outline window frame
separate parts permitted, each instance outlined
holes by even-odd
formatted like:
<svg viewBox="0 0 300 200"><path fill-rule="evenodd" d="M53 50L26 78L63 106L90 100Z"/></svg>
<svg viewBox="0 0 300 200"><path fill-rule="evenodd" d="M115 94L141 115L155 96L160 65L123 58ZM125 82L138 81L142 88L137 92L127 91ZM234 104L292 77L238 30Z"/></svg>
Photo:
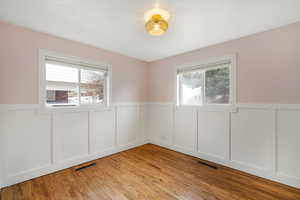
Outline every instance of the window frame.
<svg viewBox="0 0 300 200"><path fill-rule="evenodd" d="M68 110L73 109L77 110L83 108L106 108L110 107L111 102L112 70L112 66L105 63L101 63L73 56L66 55L59 53L42 49L39 49L39 100L40 108L44 109L57 110L62 110L66 109ZM79 101L78 105L71 105L51 106L47 106L46 99L46 88L47 84L46 75L46 69L47 57L52 59L55 61L49 61L57 64L64 63L65 66L73 67L78 69L78 83L76 83L78 86L78 93ZM104 104L98 104L96 103L92 104L80 104L80 88L81 84L80 80L81 73L80 69L92 70L97 71L107 71L107 75L104 87Z"/></svg>
<svg viewBox="0 0 300 200"><path fill-rule="evenodd" d="M174 102L177 108L178 107L183 107L208 108L231 108L235 107L236 103L236 54L231 54L233 55L229 55L220 57L216 57L204 60L201 60L197 62L193 63L187 63L182 65L176 66L175 67L174 75L175 77L175 89L174 87L175 97ZM205 97L205 71L211 70L212 69L216 69L221 68L215 65L221 64L226 62L230 62L230 68L229 66L230 76L229 74L230 82L230 90L229 88L230 94L229 92L230 102L227 104L206 104ZM204 71L203 84L203 104L201 105L190 105L182 104L181 101L181 92L180 88L181 86L178 74L179 75L178 71Z"/></svg>

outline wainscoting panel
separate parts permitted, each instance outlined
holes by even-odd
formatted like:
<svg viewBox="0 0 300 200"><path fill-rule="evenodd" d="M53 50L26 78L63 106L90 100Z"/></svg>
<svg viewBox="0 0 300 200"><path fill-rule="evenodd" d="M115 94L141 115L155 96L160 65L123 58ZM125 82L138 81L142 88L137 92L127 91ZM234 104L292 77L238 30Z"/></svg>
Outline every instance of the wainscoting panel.
<svg viewBox="0 0 300 200"><path fill-rule="evenodd" d="M163 144L168 145L173 143L172 139L173 133L173 105L165 104L154 104L149 106L149 131L151 135L151 141L153 141L159 144Z"/></svg>
<svg viewBox="0 0 300 200"><path fill-rule="evenodd" d="M4 162L3 158L4 152L3 154L3 149L4 148L0 147L0 152L1 150L0 155L0 189L1 191L1 187L5 184L4 175ZM0 146L1 144L1 139L0 141Z"/></svg>
<svg viewBox="0 0 300 200"><path fill-rule="evenodd" d="M88 155L88 146L89 142L88 131L89 131L88 124L88 112L58 112L53 115L53 126L54 158L54 162L62 163L68 161L77 159Z"/></svg>
<svg viewBox="0 0 300 200"><path fill-rule="evenodd" d="M208 155L219 159L228 160L229 158L230 148L229 150L230 129L229 125L230 125L229 117L230 113L225 111L224 112L216 111L199 111L198 114L198 151L199 153Z"/></svg>
<svg viewBox="0 0 300 200"><path fill-rule="evenodd" d="M116 144L115 138L116 139L115 133L116 135L115 128L115 112L114 108L109 110L97 111L91 111L89 114L89 131L90 153L93 154L99 153L109 149L113 149Z"/></svg>
<svg viewBox="0 0 300 200"><path fill-rule="evenodd" d="M197 142L197 110L190 108L183 108L181 109L176 109L175 112L174 134L174 145L180 148L182 148L190 151L194 151L196 150Z"/></svg>
<svg viewBox="0 0 300 200"><path fill-rule="evenodd" d="M118 137L117 144L120 146L125 146L130 144L138 140L138 135L140 131L139 126L140 128L139 121L139 108L140 107L132 105L134 106L119 106L117 109L117 128L118 126L117 139Z"/></svg>
<svg viewBox="0 0 300 200"><path fill-rule="evenodd" d="M278 137L278 144L277 142L278 147L277 151L278 157L278 164L277 169L279 174L285 176L292 177L300 181L300 110L279 110L278 113L278 134L277 139Z"/></svg>
<svg viewBox="0 0 300 200"><path fill-rule="evenodd" d="M39 115L33 110L26 110L22 111L0 112L0 127L1 151L1 156L3 160L3 173L7 178L36 169L40 168L45 167L51 164L51 143L48 141L51 141L50 115Z"/></svg>
<svg viewBox="0 0 300 200"><path fill-rule="evenodd" d="M299 145L300 141L300 105L275 105L253 104L240 104L233 108L211 107L204 108L196 107L177 107L171 103L153 103L149 105L149 129L152 143L180 152L214 162L258 176L289 185L300 188L300 158L298 154L300 151Z"/></svg>
<svg viewBox="0 0 300 200"><path fill-rule="evenodd" d="M148 132L149 128L148 126L149 116L148 114L149 110L148 105L144 104L139 107L140 109L140 114L139 112L140 118L140 123L139 121L140 129L140 134L137 135L139 135L139 139L142 141L148 141L150 140L149 131Z"/></svg>
<svg viewBox="0 0 300 200"><path fill-rule="evenodd" d="M232 161L257 169L262 170L273 170L274 160L275 133L275 111L267 109L248 109L240 108L237 113L232 113L231 130L231 157Z"/></svg>
<svg viewBox="0 0 300 200"><path fill-rule="evenodd" d="M121 103L123 104L114 105L109 108L71 108L47 110L48 109L40 109L38 105L0 105L0 188L21 182L50 173L99 158L150 142L147 129L148 105L136 103Z"/></svg>

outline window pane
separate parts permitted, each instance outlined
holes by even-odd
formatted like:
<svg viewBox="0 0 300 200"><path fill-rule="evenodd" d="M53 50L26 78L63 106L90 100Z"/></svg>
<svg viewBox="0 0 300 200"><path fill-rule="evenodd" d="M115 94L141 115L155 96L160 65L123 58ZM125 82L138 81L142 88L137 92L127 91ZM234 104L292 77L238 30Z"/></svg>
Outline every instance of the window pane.
<svg viewBox="0 0 300 200"><path fill-rule="evenodd" d="M84 104L93 104L97 103L97 104L101 103L105 103L103 102L104 98L104 91L103 85L97 85L87 84L83 84L85 85L81 85L81 103Z"/></svg>
<svg viewBox="0 0 300 200"><path fill-rule="evenodd" d="M78 82L78 69L76 68L68 67L66 66L49 63L47 63L46 66L46 80L49 81L69 82L74 82L72 83Z"/></svg>
<svg viewBox="0 0 300 200"><path fill-rule="evenodd" d="M82 69L81 72L81 82L80 86L81 94L81 103L84 104L99 104L104 103L104 94L105 80L105 76L104 72Z"/></svg>
<svg viewBox="0 0 300 200"><path fill-rule="evenodd" d="M104 72L100 71L95 71L91 70L81 69L81 83L96 84L102 84L104 79L105 79L105 75Z"/></svg>
<svg viewBox="0 0 300 200"><path fill-rule="evenodd" d="M66 88L64 89L61 87L57 89L54 89L52 86L51 88L47 88L46 92L47 105L78 105L78 90L73 88Z"/></svg>
<svg viewBox="0 0 300 200"><path fill-rule="evenodd" d="M79 70L76 68L68 67L63 65L48 63L46 63L46 104L49 105L78 105L79 101L78 96L78 76Z"/></svg>
<svg viewBox="0 0 300 200"><path fill-rule="evenodd" d="M181 83L179 87L181 95L181 104L186 105L202 105L203 103L203 97L202 99L203 93L203 72L197 71L195 72L191 72L183 74L180 75L180 83Z"/></svg>
<svg viewBox="0 0 300 200"><path fill-rule="evenodd" d="M207 104L228 104L230 100L229 101L230 91L230 72L229 67L224 67L226 68L220 68L208 70L205 73L205 99Z"/></svg>

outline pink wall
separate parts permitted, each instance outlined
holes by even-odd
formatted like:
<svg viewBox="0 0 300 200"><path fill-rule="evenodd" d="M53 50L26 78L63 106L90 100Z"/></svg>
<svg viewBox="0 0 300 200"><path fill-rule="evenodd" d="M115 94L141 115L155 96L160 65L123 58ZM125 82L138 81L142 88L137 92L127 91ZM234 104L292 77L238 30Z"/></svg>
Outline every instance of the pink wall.
<svg viewBox="0 0 300 200"><path fill-rule="evenodd" d="M0 22L0 97L0 104L38 104L38 49L40 48L58 52L64 54L76 56L101 62L112 64L113 68L112 95L112 102L128 102L147 101L147 63L131 58L76 42L52 36L16 26Z"/></svg>
<svg viewBox="0 0 300 200"><path fill-rule="evenodd" d="M149 101L164 102L169 102L174 100L174 66L186 63L196 62L207 58L224 56L230 54L237 54L237 103L280 103L287 104L300 103L300 22L288 26L235 40L201 49L150 63L149 74Z"/></svg>
<svg viewBox="0 0 300 200"><path fill-rule="evenodd" d="M1 93L0 100L0 104L33 104L38 103L38 49L40 48L112 64L113 68L113 75L112 100L114 103L119 102L146 101L169 102L174 100L174 67L181 64L194 62L213 57L217 57L237 53L237 103L300 103L300 23L296 23L288 26L216 45L157 61L149 64L138 60L72 41L56 37L0 22L0 87Z"/></svg>

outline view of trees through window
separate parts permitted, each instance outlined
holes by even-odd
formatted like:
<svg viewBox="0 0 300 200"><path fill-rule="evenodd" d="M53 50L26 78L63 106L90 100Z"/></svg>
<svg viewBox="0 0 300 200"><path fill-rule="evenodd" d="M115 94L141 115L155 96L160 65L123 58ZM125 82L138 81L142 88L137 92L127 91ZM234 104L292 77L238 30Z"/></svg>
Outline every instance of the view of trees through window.
<svg viewBox="0 0 300 200"><path fill-rule="evenodd" d="M227 104L229 103L230 85L230 80L229 78L230 74L229 69L230 68L226 67L224 68L220 68L206 71L205 78L205 89L206 103Z"/></svg>
<svg viewBox="0 0 300 200"><path fill-rule="evenodd" d="M229 65L222 66L215 68L209 69L200 69L196 71L190 71L179 74L179 79L180 79L179 83L180 103L183 105L191 105L214 104L228 104L230 101L230 74Z"/></svg>

